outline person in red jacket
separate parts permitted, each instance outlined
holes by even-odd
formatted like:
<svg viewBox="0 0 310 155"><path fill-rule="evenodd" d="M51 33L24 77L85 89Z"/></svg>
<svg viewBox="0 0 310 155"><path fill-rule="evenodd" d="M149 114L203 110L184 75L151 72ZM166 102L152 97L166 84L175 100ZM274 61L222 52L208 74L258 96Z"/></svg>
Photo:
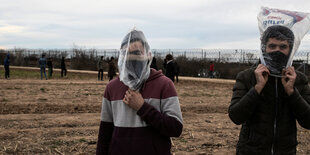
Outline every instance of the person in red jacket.
<svg viewBox="0 0 310 155"><path fill-rule="evenodd" d="M214 64L211 60L209 68L209 78L214 78Z"/></svg>
<svg viewBox="0 0 310 155"><path fill-rule="evenodd" d="M127 155L171 155L171 144L170 137L177 137L181 135L183 127L182 117L179 100L173 82L160 72L150 68L152 58L151 51L142 31L133 30L125 36L122 42L118 62L119 76L108 83L105 90L102 104L101 115L96 154Z"/></svg>

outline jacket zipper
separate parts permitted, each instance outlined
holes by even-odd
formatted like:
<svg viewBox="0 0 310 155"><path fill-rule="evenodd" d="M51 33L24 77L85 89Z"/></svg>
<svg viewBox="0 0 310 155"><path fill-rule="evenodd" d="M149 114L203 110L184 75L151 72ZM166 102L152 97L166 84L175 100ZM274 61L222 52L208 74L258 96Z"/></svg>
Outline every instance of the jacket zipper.
<svg viewBox="0 0 310 155"><path fill-rule="evenodd" d="M276 139L277 120L278 104L278 85L277 83L278 79L279 78L275 77L275 86L276 92L275 90L276 94L276 100L275 105L276 103L275 111L274 126L273 126L274 128L273 133L274 133L273 137L273 141L271 150L271 154L274 155L275 151L274 150L274 146Z"/></svg>

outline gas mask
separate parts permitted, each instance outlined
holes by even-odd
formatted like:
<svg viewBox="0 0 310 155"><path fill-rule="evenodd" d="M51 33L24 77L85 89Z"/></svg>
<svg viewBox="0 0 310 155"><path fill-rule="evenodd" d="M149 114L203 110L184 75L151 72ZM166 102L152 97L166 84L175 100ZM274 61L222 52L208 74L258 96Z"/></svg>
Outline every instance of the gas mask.
<svg viewBox="0 0 310 155"><path fill-rule="evenodd" d="M263 53L264 60L266 65L270 72L270 73L272 76L281 77L282 71L286 66L288 61L288 59L289 57L281 52L282 51L276 51L268 53Z"/></svg>

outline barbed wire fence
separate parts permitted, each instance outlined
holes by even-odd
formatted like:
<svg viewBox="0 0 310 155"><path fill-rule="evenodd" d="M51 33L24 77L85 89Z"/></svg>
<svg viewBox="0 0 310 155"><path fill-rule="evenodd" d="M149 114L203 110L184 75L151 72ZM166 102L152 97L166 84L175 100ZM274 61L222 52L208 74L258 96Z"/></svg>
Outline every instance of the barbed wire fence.
<svg viewBox="0 0 310 155"><path fill-rule="evenodd" d="M96 70L96 62L102 55L107 62L111 57L118 59L119 53L119 49L86 49L82 48L62 49L33 49L14 48L14 49L0 50L0 60L4 60L5 55L9 52L14 56L15 60L11 65L26 66L37 66L37 61L43 53L48 57L52 58L56 62L54 66L59 68L60 64L61 57L65 57L69 65L72 69L79 69ZM237 68L238 66L241 70L240 66L250 66L258 61L260 52L259 50L243 49L152 49L152 55L159 59L158 64L162 65L164 57L168 54L172 54L175 59L182 63L182 61L196 61L195 63L200 66L200 68L194 67L194 69L188 68L192 70L196 69L200 70L208 68L208 62L212 61L218 64L217 66L222 65L222 66L222 70L217 71L223 72L227 72L229 67L230 69L232 64L238 64ZM296 68L305 73L308 69L309 62L310 56L310 50L300 50L295 53L294 59L294 63L298 65ZM193 71L194 72L188 73L191 77L197 75L197 73ZM184 63L184 67L188 67L187 66L192 63L189 62ZM3 65L3 61L0 61L0 65ZM238 72L237 70L232 72ZM224 64L229 64L227 65L223 65Z"/></svg>
<svg viewBox="0 0 310 155"><path fill-rule="evenodd" d="M181 56L188 58L201 59L207 59L213 61L224 63L228 62L239 63L245 63L254 62L259 59L259 50L243 49L152 49L153 56L163 58L168 54L172 54L175 58ZM0 53L6 53L8 52L14 55L21 55L25 57L33 56L38 58L44 53L47 57L58 56L63 56L69 59L75 57L78 52L82 53L86 55L93 55L96 57L104 56L106 58L111 57L118 58L119 53L119 49L47 49L49 50L43 49L10 49L6 50L0 50ZM294 57L294 60L301 61L309 65L310 54L310 50L301 50L297 51Z"/></svg>

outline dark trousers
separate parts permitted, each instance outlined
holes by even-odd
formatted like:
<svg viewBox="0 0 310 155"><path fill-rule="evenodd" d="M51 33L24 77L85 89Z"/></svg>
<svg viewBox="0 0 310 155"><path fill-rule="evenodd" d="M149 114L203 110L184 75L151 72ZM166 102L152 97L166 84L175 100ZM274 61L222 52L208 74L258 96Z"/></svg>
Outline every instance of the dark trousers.
<svg viewBox="0 0 310 155"><path fill-rule="evenodd" d="M51 78L53 73L53 69L54 68L50 67L48 69L48 77Z"/></svg>
<svg viewBox="0 0 310 155"><path fill-rule="evenodd" d="M214 78L214 71L209 71L209 78Z"/></svg>
<svg viewBox="0 0 310 155"><path fill-rule="evenodd" d="M179 79L178 78L179 74L174 75L176 76L176 81L178 84Z"/></svg>
<svg viewBox="0 0 310 155"><path fill-rule="evenodd" d="M103 80L103 69L99 69L98 72L98 80L104 81Z"/></svg>
<svg viewBox="0 0 310 155"><path fill-rule="evenodd" d="M67 69L66 68L62 68L61 71L61 76L62 78L64 74L65 77L67 74Z"/></svg>
<svg viewBox="0 0 310 155"><path fill-rule="evenodd" d="M10 77L10 75L9 72L10 74L9 67L9 66L5 66L5 77L6 79Z"/></svg>

